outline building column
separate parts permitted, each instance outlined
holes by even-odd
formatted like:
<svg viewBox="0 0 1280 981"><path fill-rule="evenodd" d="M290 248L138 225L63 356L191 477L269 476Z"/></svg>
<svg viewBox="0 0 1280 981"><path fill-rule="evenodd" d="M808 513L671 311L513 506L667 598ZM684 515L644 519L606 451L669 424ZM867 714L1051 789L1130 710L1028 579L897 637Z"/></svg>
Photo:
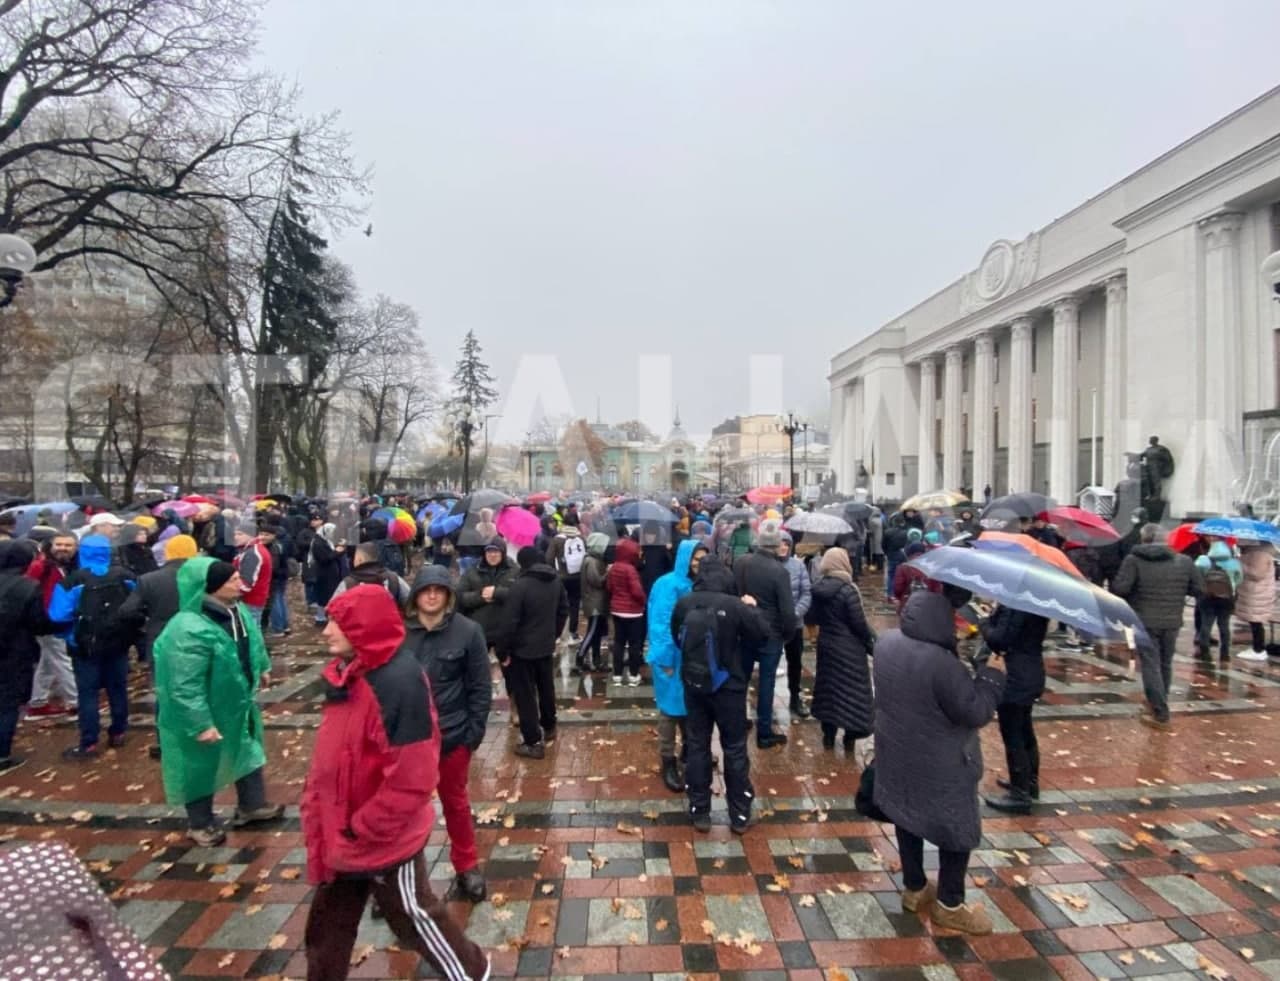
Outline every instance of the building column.
<svg viewBox="0 0 1280 981"><path fill-rule="evenodd" d="M948 490L958 490L961 483L962 471L963 437L963 349L957 344L946 349L945 358L943 425L943 464L942 487Z"/></svg>
<svg viewBox="0 0 1280 981"><path fill-rule="evenodd" d="M1198 509L1215 513L1231 510L1234 480L1246 474L1236 472L1238 455L1242 448L1242 414L1240 394L1241 311L1239 237L1244 215L1237 213L1223 213L1201 220L1200 225L1205 248L1204 311L1200 348L1204 358L1198 423L1204 442L1202 463L1197 468L1204 482Z"/></svg>
<svg viewBox="0 0 1280 981"><path fill-rule="evenodd" d="M844 493L852 494L858 483L857 472L857 458L861 439L860 428L863 424L857 405L857 383L855 379L845 386L843 398L846 439L843 448L843 464L847 479Z"/></svg>
<svg viewBox="0 0 1280 981"><path fill-rule="evenodd" d="M1125 388L1126 372L1126 331L1127 279L1122 275L1107 280L1105 284L1106 305L1105 309L1102 419L1102 485L1113 489L1126 475L1124 460L1128 407Z"/></svg>
<svg viewBox="0 0 1280 981"><path fill-rule="evenodd" d="M975 353L973 395L973 409L971 415L971 426L973 450L973 483L971 495L974 500L981 500L983 489L994 483L994 449L992 425L994 410L994 338L990 332L983 332L975 337Z"/></svg>
<svg viewBox="0 0 1280 981"><path fill-rule="evenodd" d="M845 430L844 413L844 402L845 388L843 383L833 383L830 389L831 450L830 467L835 476L837 491L842 494L848 491L847 476L844 466L843 447L848 436Z"/></svg>
<svg viewBox="0 0 1280 981"><path fill-rule="evenodd" d="M1011 493L1031 491L1032 473L1032 334L1034 323L1030 316L1015 318L1011 326L1009 405L1006 410L1009 436L1008 453L1008 488Z"/></svg>
<svg viewBox="0 0 1280 981"><path fill-rule="evenodd" d="M925 492L937 489L935 431L936 411L937 362L935 356L926 356L919 363L920 374L919 397L920 410L919 415L918 461L918 492Z"/></svg>
<svg viewBox="0 0 1280 981"><path fill-rule="evenodd" d="M1076 475L1079 451L1077 390L1078 384L1078 323L1079 301L1075 296L1065 296L1053 301L1053 348L1050 443L1050 495L1063 505L1075 503L1077 487Z"/></svg>

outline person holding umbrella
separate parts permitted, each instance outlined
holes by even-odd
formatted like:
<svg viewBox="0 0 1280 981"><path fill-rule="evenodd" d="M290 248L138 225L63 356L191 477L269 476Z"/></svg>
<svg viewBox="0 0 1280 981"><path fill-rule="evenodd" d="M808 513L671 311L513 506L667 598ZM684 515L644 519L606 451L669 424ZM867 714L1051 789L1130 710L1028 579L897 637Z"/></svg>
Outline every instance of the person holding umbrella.
<svg viewBox="0 0 1280 981"><path fill-rule="evenodd" d="M982 835L976 790L984 772L979 731L991 721L1005 687L1004 662L998 655L969 667L962 662L956 650L954 611L970 600L969 592L947 585L944 593L916 591L903 608L901 626L879 636L874 663L876 702L874 803L894 824L903 872L902 908L910 912L928 909L935 925L973 935L986 935L994 929L991 917L980 904L966 904L964 885L971 851L979 845ZM927 881L923 861L925 840L938 846L940 866L936 885Z"/></svg>
<svg viewBox="0 0 1280 981"><path fill-rule="evenodd" d="M1268 544L1241 541L1241 562L1243 570L1243 578L1237 594L1235 610L1236 617L1249 623L1251 634L1251 648L1237 655L1240 660L1262 662L1267 660L1265 624L1271 620L1276 594L1274 547Z"/></svg>

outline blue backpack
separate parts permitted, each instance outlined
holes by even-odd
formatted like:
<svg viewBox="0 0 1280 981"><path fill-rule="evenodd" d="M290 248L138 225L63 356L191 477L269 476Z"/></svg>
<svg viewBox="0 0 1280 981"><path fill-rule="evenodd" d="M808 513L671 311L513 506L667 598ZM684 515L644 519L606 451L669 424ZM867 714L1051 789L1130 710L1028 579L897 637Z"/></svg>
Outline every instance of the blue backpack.
<svg viewBox="0 0 1280 981"><path fill-rule="evenodd" d="M729 672L720 666L716 653L716 638L720 619L726 615L724 611L706 607L695 607L689 611L681 628L679 643L682 655L681 662L681 677L685 686L700 693L709 694L716 692L730 677Z"/></svg>

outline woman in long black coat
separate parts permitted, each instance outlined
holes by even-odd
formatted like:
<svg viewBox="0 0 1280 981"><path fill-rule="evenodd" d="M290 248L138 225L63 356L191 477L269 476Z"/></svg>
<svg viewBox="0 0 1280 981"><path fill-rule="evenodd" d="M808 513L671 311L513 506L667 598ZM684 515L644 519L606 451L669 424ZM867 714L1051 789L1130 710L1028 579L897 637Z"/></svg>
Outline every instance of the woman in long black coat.
<svg viewBox="0 0 1280 981"><path fill-rule="evenodd" d="M837 730L843 730L845 750L852 751L856 740L872 734L874 714L868 657L874 652L875 636L865 617L859 592L853 583L851 561L845 548L831 548L823 555L819 567L819 578L812 590L812 609L819 631L816 649L816 672L811 713L821 722L824 746L829 749L834 747Z"/></svg>
<svg viewBox="0 0 1280 981"><path fill-rule="evenodd" d="M31 541L6 541L0 544L0 773L16 767L23 761L10 753L22 706L30 698L35 669L41 653L35 635L52 633L54 625L47 620L39 582L25 577L25 572L36 556L36 548Z"/></svg>
<svg viewBox="0 0 1280 981"><path fill-rule="evenodd" d="M317 627L328 621L325 609L342 579L341 555L335 542L336 526L327 522L311 538L307 559L308 570L312 577Z"/></svg>

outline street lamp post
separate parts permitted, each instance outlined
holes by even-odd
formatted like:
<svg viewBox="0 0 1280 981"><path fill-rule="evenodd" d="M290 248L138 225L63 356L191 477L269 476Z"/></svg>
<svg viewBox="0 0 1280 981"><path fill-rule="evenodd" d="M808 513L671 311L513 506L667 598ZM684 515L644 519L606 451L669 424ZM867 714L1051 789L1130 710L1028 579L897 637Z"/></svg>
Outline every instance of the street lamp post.
<svg viewBox="0 0 1280 981"><path fill-rule="evenodd" d="M3 291L0 297L0 308L8 306L15 298L18 287L27 273L31 272L37 261L37 255L34 249L28 242L16 235L6 233L0 235L0 287Z"/></svg>
<svg viewBox="0 0 1280 981"><path fill-rule="evenodd" d="M777 425L778 430L788 436L789 454L789 485L794 499L796 487L796 474L794 466L794 441L797 433L807 433L808 424L797 419L793 413L788 412L784 420L780 415Z"/></svg>
<svg viewBox="0 0 1280 981"><path fill-rule="evenodd" d="M534 492L533 481L533 467L532 456L533 452L532 431L526 432L526 446L528 477L528 484L530 493Z"/></svg>
<svg viewBox="0 0 1280 981"><path fill-rule="evenodd" d="M484 456L483 461L477 475L477 482L483 483L483 475L484 471L487 467L488 459L490 453L489 434L489 420L495 418L501 418L502 414L484 414L483 419L484 451Z"/></svg>
<svg viewBox="0 0 1280 981"><path fill-rule="evenodd" d="M468 406L457 424L462 437L463 459L463 470L462 491L464 495L470 493L470 455L472 434L476 425L474 409Z"/></svg>
<svg viewBox="0 0 1280 981"><path fill-rule="evenodd" d="M725 451L723 445L717 444L713 452L717 462L718 472L717 496L723 496L724 487L723 478L723 470Z"/></svg>

